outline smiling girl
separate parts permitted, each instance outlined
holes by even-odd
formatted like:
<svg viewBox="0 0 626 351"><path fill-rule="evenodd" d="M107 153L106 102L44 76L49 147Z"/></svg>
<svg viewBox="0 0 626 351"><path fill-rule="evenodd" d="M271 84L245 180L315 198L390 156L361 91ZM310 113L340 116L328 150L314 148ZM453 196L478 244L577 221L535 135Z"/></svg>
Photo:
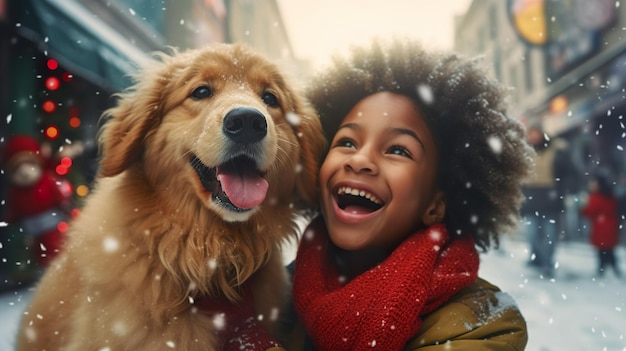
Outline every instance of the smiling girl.
<svg viewBox="0 0 626 351"><path fill-rule="evenodd" d="M351 58L335 60L334 66L314 80L309 95L320 116L331 145L320 171L321 215L314 219L304 233L295 259L293 299L299 323L293 324L291 343L285 343L287 350L474 350L523 350L527 340L525 321L511 297L478 277L479 261L478 249L486 250L498 242L498 237L515 225L522 196L520 183L530 174L532 150L525 141L523 126L505 114L504 89L489 78L476 62L451 54L426 53L415 41L403 40L386 45L376 42L371 47L355 49Z"/></svg>

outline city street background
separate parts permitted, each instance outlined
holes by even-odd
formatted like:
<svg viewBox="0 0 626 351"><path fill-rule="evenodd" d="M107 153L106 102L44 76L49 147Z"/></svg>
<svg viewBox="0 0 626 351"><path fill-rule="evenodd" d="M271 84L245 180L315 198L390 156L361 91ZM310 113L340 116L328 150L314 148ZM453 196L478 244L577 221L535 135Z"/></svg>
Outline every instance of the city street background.
<svg viewBox="0 0 626 351"><path fill-rule="evenodd" d="M25 250L25 235L17 223L11 223L5 217L12 205L7 195L12 185L3 159L6 142L17 134L31 135L50 151L47 168L73 185L72 204L77 212L88 195L97 169L97 148L95 142L102 112L113 105L112 96L130 85L129 76L156 51L166 51L168 46L190 49L217 42L244 42L274 61L302 85L336 54L342 54L353 44L361 44L375 37L408 36L421 40L427 48L453 51L478 58L487 66L490 76L510 88L509 115L526 125L541 125L552 140L562 140L579 170L580 183L575 195L585 196L588 176L605 167L622 202L622 223L626 217L626 58L626 7L623 2L611 0L448 0L436 2L425 0L161 0L0 0L0 103L0 351L13 350L18 321L32 294L32 267L36 265L32 253L36 247ZM503 240L501 249L482 255L481 275L512 295L526 317L529 329L528 351L594 350L626 351L626 281L609 273L602 279L596 278L596 253L590 244L587 223L578 216L578 206L568 202L564 217L558 219L561 230L556 253L557 270L553 279L543 278L527 264L527 244L520 234ZM621 230L621 242L615 250L622 272L626 272L626 230ZM292 260L294 251L290 247L285 261Z"/></svg>

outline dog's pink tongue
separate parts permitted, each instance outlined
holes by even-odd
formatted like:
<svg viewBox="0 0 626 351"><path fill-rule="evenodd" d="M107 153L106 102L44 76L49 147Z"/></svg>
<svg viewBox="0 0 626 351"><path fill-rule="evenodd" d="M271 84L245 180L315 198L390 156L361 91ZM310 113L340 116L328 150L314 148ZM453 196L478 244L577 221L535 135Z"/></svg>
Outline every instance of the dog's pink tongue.
<svg viewBox="0 0 626 351"><path fill-rule="evenodd" d="M262 203L266 196L269 185L267 181L258 175L234 172L234 173L227 172L218 174L217 178L220 182L223 190L234 205L240 208L247 209L254 207Z"/></svg>

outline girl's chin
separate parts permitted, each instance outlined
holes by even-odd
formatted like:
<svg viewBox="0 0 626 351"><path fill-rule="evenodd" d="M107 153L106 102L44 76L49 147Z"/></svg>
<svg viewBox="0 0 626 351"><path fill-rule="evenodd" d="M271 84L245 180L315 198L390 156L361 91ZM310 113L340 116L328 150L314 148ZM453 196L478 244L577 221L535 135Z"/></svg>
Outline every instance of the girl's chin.
<svg viewBox="0 0 626 351"><path fill-rule="evenodd" d="M345 234L348 233L344 233L339 235L331 235L331 240L335 247L341 250L345 251L349 251L351 252L363 250L367 248L366 244L361 240L355 240L355 238Z"/></svg>

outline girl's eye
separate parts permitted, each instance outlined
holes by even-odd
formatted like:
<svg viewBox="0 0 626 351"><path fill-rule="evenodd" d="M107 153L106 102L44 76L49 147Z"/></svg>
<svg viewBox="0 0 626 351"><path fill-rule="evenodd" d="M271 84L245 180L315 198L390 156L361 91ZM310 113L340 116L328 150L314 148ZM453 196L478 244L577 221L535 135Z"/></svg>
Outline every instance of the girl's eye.
<svg viewBox="0 0 626 351"><path fill-rule="evenodd" d="M198 100L209 98L213 95L213 91L210 87L206 86L200 86L193 91L190 96L192 98Z"/></svg>
<svg viewBox="0 0 626 351"><path fill-rule="evenodd" d="M412 158L412 156L409 151L405 148L401 146L397 145L394 145L389 148L388 153L391 154L405 157L410 158Z"/></svg>
<svg viewBox="0 0 626 351"><path fill-rule="evenodd" d="M356 146L356 145L352 140L345 138L341 138L343 139L339 139L335 144L336 147L340 147L355 148Z"/></svg>

